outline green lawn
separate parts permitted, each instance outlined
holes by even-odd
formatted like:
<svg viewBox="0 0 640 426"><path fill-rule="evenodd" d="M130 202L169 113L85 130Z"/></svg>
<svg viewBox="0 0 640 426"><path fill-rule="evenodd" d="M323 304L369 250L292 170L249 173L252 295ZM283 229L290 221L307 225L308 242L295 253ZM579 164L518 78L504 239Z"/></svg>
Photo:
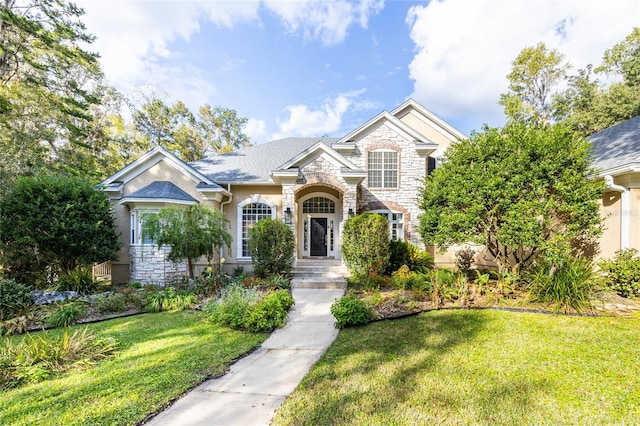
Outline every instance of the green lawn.
<svg viewBox="0 0 640 426"><path fill-rule="evenodd" d="M485 310L443 310L395 321L380 322L343 330L334 343L277 413L274 424L317 425L337 424L384 425L451 424L584 424L640 424L640 319L573 317Z"/></svg>
<svg viewBox="0 0 640 426"><path fill-rule="evenodd" d="M259 345L268 334L250 334L219 327L203 320L202 314L192 311L146 314L89 325L90 330L101 336L114 336L121 344L116 355L90 368L62 373L42 382L0 392L0 425L131 425L137 423L209 376L222 373L231 360ZM61 329L53 332L61 334Z"/></svg>

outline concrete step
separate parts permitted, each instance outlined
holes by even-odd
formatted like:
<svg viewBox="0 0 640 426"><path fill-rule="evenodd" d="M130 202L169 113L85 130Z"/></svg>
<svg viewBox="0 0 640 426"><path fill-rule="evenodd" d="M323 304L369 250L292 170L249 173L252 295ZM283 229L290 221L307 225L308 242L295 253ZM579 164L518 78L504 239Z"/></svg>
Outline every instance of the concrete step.
<svg viewBox="0 0 640 426"><path fill-rule="evenodd" d="M347 289L347 284L346 280L339 278L334 279L321 277L313 278L305 277L307 278L296 278L292 279L291 284L291 289Z"/></svg>

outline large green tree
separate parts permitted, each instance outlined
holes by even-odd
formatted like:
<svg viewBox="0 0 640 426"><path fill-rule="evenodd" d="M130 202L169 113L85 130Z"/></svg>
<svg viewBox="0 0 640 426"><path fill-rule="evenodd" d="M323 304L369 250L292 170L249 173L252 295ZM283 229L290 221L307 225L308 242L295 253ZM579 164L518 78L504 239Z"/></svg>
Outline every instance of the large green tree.
<svg viewBox="0 0 640 426"><path fill-rule="evenodd" d="M218 106L213 108L207 104L200 107L197 118L182 101L177 101L170 106L158 98L147 100L140 108L134 111L133 117L136 128L140 134L148 140L151 145L161 145L186 161L193 161L204 158L210 154L227 152L245 145L249 143L249 137L242 131L247 122L246 118L238 117L236 111Z"/></svg>
<svg viewBox="0 0 640 426"><path fill-rule="evenodd" d="M569 77L567 89L556 100L554 107L554 113L556 119L563 120L574 129L588 135L607 128L640 114L640 28L635 28L624 40L605 51L602 64L594 69L591 65L579 71L578 75ZM605 85L598 80L597 75L605 75L614 82Z"/></svg>
<svg viewBox="0 0 640 426"><path fill-rule="evenodd" d="M120 246L108 197L104 192L96 188L89 182L83 178L51 175L40 175L19 178L12 189L0 200L0 240L4 275L34 287L51 283L60 272L67 272L78 266L117 259L116 253Z"/></svg>
<svg viewBox="0 0 640 426"><path fill-rule="evenodd" d="M90 106L99 103L95 88L101 74L96 55L81 48L93 40L80 20L83 11L71 3L61 0L28 0L24 1L4 0L0 5L0 177L4 183L12 176L28 174L57 160L60 147L70 144L82 146L86 144L87 126L91 121Z"/></svg>
<svg viewBox="0 0 640 426"><path fill-rule="evenodd" d="M555 261L575 250L589 252L601 230L598 202L603 190L603 181L595 179L591 165L589 144L561 125L529 125L519 122L511 122L503 128L486 128L481 132L473 132L470 138L453 143L446 152L446 161L427 178L421 195L420 206L424 212L420 219L420 232L425 242L445 249L451 245L472 242L483 244L501 269L508 269L517 274L542 257Z"/></svg>
<svg viewBox="0 0 640 426"><path fill-rule="evenodd" d="M171 247L167 258L174 262L188 261L188 277L194 278L193 262L204 255L209 263L223 245L231 246L231 236L227 230L228 224L221 211L199 204L186 207L173 206L161 209L158 213L146 213L142 219L146 222L142 233L155 241L158 247L167 246Z"/></svg>
<svg viewBox="0 0 640 426"><path fill-rule="evenodd" d="M506 94L502 94L499 103L504 106L505 113L509 119L537 123L547 123L552 117L552 103L570 66L559 51L552 49L548 49L543 42L533 47L527 47L522 50L513 62L511 71L507 76L509 83L509 90Z"/></svg>

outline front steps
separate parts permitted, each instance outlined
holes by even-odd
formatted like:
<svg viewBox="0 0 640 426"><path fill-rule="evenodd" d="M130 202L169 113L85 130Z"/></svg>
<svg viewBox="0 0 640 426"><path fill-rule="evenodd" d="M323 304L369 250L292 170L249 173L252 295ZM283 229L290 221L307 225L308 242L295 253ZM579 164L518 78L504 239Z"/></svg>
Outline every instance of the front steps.
<svg viewBox="0 0 640 426"><path fill-rule="evenodd" d="M341 261L333 259L298 259L296 265L291 273L292 278L291 283L291 288L306 289L346 289L347 285L346 279L349 275L347 268L342 265Z"/></svg>

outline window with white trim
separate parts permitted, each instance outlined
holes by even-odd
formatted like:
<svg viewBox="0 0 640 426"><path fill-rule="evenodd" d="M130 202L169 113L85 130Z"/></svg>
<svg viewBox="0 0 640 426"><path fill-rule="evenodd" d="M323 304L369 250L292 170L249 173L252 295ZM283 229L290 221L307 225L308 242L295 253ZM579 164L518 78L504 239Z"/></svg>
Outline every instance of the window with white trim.
<svg viewBox="0 0 640 426"><path fill-rule="evenodd" d="M403 213L395 212L388 210L378 210L370 212L382 215L386 217L389 223L389 235L390 239L399 240L404 240L404 217Z"/></svg>
<svg viewBox="0 0 640 426"><path fill-rule="evenodd" d="M374 150L368 152L368 188L398 188L398 152L391 150Z"/></svg>
<svg viewBox="0 0 640 426"><path fill-rule="evenodd" d="M249 229L261 219L270 218L275 219L276 215L276 208L274 204L260 197L253 197L238 204L238 253L245 258L251 257L248 244L249 242Z"/></svg>
<svg viewBox="0 0 640 426"><path fill-rule="evenodd" d="M156 241L148 236L149 235L145 232L146 226L146 220L145 215L159 213L155 210L148 210L135 210L130 213L130 243L133 245L155 245Z"/></svg>

